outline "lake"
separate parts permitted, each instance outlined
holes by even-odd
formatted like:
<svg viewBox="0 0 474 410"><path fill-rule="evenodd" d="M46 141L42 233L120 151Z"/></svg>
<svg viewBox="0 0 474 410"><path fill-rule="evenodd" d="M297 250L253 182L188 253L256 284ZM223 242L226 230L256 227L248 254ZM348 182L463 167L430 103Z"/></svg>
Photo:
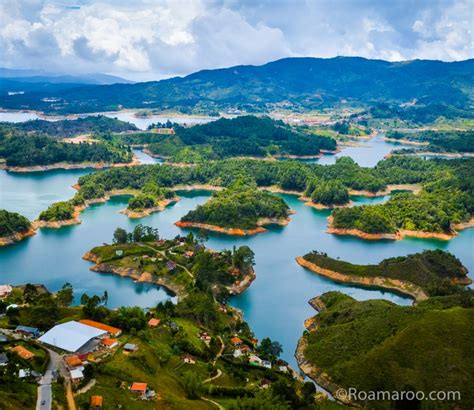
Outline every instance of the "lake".
<svg viewBox="0 0 474 410"><path fill-rule="evenodd" d="M255 252L257 278L247 291L231 300L232 305L242 310L246 319L258 338L269 337L282 343L284 351L282 357L296 367L293 355L297 341L304 329L303 321L315 313L307 303L309 299L329 290L339 290L359 299L382 298L407 306L411 300L392 293L339 284L318 276L298 266L293 259L312 250L325 251L331 256L359 263L376 263L385 258L437 248L447 250L457 255L471 272L474 268L474 229L465 230L451 241L416 239L406 239L399 241L366 241L356 238L331 235L325 233L329 211L320 211L306 206L293 195L281 195L296 213L287 227L271 227L268 232L252 237L230 237L210 232L207 245L215 250L248 244ZM124 305L154 306L157 302L171 298L167 292L153 285L140 283L113 275L94 273L89 270L91 263L81 259L82 255L94 246L110 241L116 226L131 230L138 222L158 227L161 236L170 237L187 233L174 225L180 217L209 198L209 191L180 192L182 200L164 211L139 220L131 220L118 212L126 206L128 197L116 197L104 204L96 204L81 214L82 224L60 229L41 229L36 235L17 244L0 249L0 282L13 284L42 283L55 292L67 281L74 286L76 300L84 293L101 295L105 289L109 294L109 308ZM79 176L93 170L58 170L49 172L18 174L0 171L0 208L19 212L33 219L52 202L70 198L75 193L71 187ZM391 146L379 138L372 147L368 145L357 149L350 147L354 159L362 165L368 165L381 159L380 155ZM388 197L369 198L353 197L355 204L384 202ZM158 162L141 152L137 152L144 161Z"/></svg>

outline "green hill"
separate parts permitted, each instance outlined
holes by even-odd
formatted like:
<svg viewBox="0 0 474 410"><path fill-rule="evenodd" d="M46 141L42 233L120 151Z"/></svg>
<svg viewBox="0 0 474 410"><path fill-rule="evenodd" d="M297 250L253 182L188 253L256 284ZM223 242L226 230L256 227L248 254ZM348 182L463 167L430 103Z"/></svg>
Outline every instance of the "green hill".
<svg viewBox="0 0 474 410"><path fill-rule="evenodd" d="M428 393L432 391L460 391L460 399L422 403L411 402L411 408L453 408L456 403L462 408L471 408L474 403L474 366L471 328L474 322L474 311L472 296L465 301L464 306L451 306L443 310L434 308L429 300L415 307L403 307L384 300L372 300L360 302L338 292L329 292L316 299L321 310L315 318L313 328L302 337L306 344L304 358L327 374L331 382L346 389L354 388L360 391L411 391ZM394 403L372 401L361 404L374 409L396 408ZM400 401L397 408L405 408Z"/></svg>

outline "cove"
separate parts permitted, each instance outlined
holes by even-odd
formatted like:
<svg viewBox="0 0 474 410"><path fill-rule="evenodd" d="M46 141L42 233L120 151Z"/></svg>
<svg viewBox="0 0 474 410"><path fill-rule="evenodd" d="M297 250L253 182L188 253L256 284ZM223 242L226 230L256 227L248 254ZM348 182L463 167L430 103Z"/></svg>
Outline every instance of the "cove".
<svg viewBox="0 0 474 410"><path fill-rule="evenodd" d="M289 225L285 227L270 227L268 232L252 237L231 237L210 232L207 246L217 250L234 246L249 245L255 252L257 278L245 293L232 299L231 303L241 310L258 338L270 337L281 342L284 350L282 357L297 368L293 355L297 341L304 329L303 321L315 313L307 303L309 299L329 290L339 290L357 299L382 298L401 304L410 304L411 300L389 292L339 284L307 271L295 263L294 258L315 249L355 263L376 263L385 258L438 248L453 252L471 272L474 268L473 252L474 230L469 228L450 241L442 241L410 238L398 241L365 241L357 238L329 235L325 233L329 211L320 211L306 206L293 195L281 195L295 212ZM131 220L118 212L126 206L128 197L116 197L104 204L94 205L81 214L82 224L57 230L41 229L37 235L15 245L0 249L0 282L15 284L29 282L45 284L50 290L55 291L66 282L72 282L77 299L83 292L101 294L106 289L109 294L109 308L124 305L154 306L157 302L173 297L164 290L148 284L139 284L124 278L89 271L91 264L81 259L82 255L92 247L110 241L115 227L122 227L130 231L139 222L157 227L164 238L187 233L173 224L190 210L207 200L211 193L203 191L179 192L182 200L164 211L139 220ZM56 170L43 173L15 174L0 171L0 208L21 212L33 219L52 202L70 198L74 192L71 187L79 176L93 170L69 171ZM356 205L385 201L388 197L352 197Z"/></svg>

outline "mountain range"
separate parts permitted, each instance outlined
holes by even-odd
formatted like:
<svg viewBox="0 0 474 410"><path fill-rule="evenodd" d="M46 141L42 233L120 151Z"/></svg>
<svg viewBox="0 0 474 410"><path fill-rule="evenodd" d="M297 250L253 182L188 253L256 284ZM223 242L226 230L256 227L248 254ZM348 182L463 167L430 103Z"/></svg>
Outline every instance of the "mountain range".
<svg viewBox="0 0 474 410"><path fill-rule="evenodd" d="M473 101L474 59L452 62L421 60L394 62L366 59L358 57L338 57L329 59L313 58L286 58L258 66L246 65L221 69L203 70L186 76L157 81L129 84L115 84L103 85L64 83L54 83L47 81L32 83L9 79L2 79L0 89L0 106L9 109L37 109L45 112L72 113L107 111L125 108L171 109L189 113L193 112L210 113L218 111L239 111L253 112L284 108L295 110L307 110L341 106L371 106L381 103L422 107L449 107L451 112L470 113ZM19 83L24 93L12 93L11 87L17 92Z"/></svg>

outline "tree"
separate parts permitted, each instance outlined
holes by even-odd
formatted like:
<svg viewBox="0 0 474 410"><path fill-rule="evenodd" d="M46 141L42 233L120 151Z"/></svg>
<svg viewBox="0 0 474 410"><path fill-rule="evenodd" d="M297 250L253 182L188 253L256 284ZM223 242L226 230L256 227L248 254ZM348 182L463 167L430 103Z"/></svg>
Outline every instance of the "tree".
<svg viewBox="0 0 474 410"><path fill-rule="evenodd" d="M23 294L23 298L24 302L30 304L34 302L38 295L38 291L35 285L29 283L25 285L25 286Z"/></svg>
<svg viewBox="0 0 474 410"><path fill-rule="evenodd" d="M197 241L202 245L209 240L209 236L206 230L202 229L200 229L197 234Z"/></svg>
<svg viewBox="0 0 474 410"><path fill-rule="evenodd" d="M72 303L74 299L73 286L69 283L65 283L62 287L60 291L58 291L56 296L58 304L61 306L70 306Z"/></svg>
<svg viewBox="0 0 474 410"><path fill-rule="evenodd" d="M127 243L128 236L127 231L121 228L117 228L114 232L113 239L113 243L116 244L123 244Z"/></svg>
<svg viewBox="0 0 474 410"><path fill-rule="evenodd" d="M105 304L103 305L107 305L108 301L108 294L107 290L104 290L103 297L102 295L101 301Z"/></svg>
<svg viewBox="0 0 474 410"><path fill-rule="evenodd" d="M182 384L185 391L187 397L192 400L197 399L200 397L202 389L202 384L198 377L196 373L189 371L184 374L182 380Z"/></svg>
<svg viewBox="0 0 474 410"><path fill-rule="evenodd" d="M262 354L276 358L280 356L280 355L283 351L281 344L277 341L273 341L272 342L270 338L264 338L261 342L259 348L259 350Z"/></svg>
<svg viewBox="0 0 474 410"><path fill-rule="evenodd" d="M255 263L254 252L247 246L242 246L237 249L234 248L233 257L233 261L234 265L240 269L244 269L253 266Z"/></svg>

